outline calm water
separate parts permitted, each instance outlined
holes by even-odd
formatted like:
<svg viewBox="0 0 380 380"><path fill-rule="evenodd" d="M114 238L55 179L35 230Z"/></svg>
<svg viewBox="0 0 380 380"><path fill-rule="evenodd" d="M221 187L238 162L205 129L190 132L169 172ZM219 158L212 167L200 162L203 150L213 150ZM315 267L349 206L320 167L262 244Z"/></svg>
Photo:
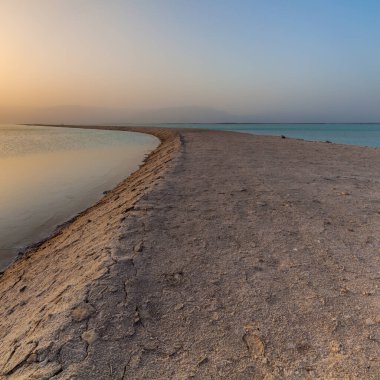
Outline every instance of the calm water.
<svg viewBox="0 0 380 380"><path fill-rule="evenodd" d="M293 138L298 138L313 141L324 141L328 140L335 143L356 145L365 146L380 147L380 124L167 124L167 126L175 127L203 128L221 130L229 130L256 134L265 135L284 135Z"/></svg>
<svg viewBox="0 0 380 380"><path fill-rule="evenodd" d="M104 131L40 127L28 127L9 125L0 125L0 269L9 264L22 248L49 235L55 227L91 205L101 198L103 191L110 189L138 168L146 154L155 148L159 143L157 138L144 134L114 131Z"/></svg>
<svg viewBox="0 0 380 380"><path fill-rule="evenodd" d="M0 125L0 268L9 263L20 249L47 236L55 226L63 222L100 199L103 191L111 188L137 168L146 153L158 146L158 140L150 136L136 133L105 131ZM380 147L380 124L161 124L156 126L199 128L226 130L265 135L281 135L313 141L330 141L336 143Z"/></svg>

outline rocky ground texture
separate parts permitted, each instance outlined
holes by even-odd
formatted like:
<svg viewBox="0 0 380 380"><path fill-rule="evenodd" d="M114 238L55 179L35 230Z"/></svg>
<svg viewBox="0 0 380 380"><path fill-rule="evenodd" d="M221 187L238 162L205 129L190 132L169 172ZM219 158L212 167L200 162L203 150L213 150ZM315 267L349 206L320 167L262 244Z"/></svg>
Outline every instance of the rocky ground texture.
<svg viewBox="0 0 380 380"><path fill-rule="evenodd" d="M0 373L4 379L354 379L380 379L380 150L225 132L157 129L152 131L164 141L140 170L50 239L11 266L0 278Z"/></svg>

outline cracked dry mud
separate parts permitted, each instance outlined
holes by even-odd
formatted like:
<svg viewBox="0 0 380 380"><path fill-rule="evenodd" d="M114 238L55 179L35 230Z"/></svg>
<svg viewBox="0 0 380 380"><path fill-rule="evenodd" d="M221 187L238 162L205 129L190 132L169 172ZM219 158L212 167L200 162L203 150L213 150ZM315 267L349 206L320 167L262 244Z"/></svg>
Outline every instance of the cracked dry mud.
<svg viewBox="0 0 380 380"><path fill-rule="evenodd" d="M163 142L138 171L52 238L11 266L0 279L0 372L3 379L349 379L380 379L380 185L380 150L233 133L193 130L144 129L161 138Z"/></svg>

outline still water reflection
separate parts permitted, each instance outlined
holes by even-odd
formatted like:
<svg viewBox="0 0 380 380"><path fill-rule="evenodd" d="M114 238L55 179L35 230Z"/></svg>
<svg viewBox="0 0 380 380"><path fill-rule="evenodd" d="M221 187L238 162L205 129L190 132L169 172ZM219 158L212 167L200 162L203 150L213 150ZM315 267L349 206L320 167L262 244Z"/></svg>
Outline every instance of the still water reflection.
<svg viewBox="0 0 380 380"><path fill-rule="evenodd" d="M0 268L10 263L20 249L45 237L54 230L55 226L63 222L100 199L103 191L113 187L137 168L146 154L158 146L158 140L152 136L136 133L113 131L80 130L64 128L28 127L0 125Z"/></svg>

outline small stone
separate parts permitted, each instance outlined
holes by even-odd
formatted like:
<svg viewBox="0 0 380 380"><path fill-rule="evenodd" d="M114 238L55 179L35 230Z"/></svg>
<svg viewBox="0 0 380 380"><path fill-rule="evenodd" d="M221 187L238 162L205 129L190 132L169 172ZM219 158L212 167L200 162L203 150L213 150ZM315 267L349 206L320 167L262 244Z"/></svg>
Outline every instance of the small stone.
<svg viewBox="0 0 380 380"><path fill-rule="evenodd" d="M37 354L35 353L33 353L28 357L27 362L28 363L32 363L37 362Z"/></svg>
<svg viewBox="0 0 380 380"><path fill-rule="evenodd" d="M341 345L340 343L336 341L332 341L330 344L330 348L333 353L339 353L341 350Z"/></svg>
<svg viewBox="0 0 380 380"><path fill-rule="evenodd" d="M83 340L89 344L91 344L96 340L98 336L95 330L93 329L89 330L88 330L83 333L82 334L81 336L82 340Z"/></svg>
<svg viewBox="0 0 380 380"><path fill-rule="evenodd" d="M134 251L137 252L142 252L143 248L143 243L141 242L139 243L134 247Z"/></svg>
<svg viewBox="0 0 380 380"><path fill-rule="evenodd" d="M205 357L201 360L200 361L198 364L198 366L201 366L208 363L209 360L207 356Z"/></svg>
<svg viewBox="0 0 380 380"><path fill-rule="evenodd" d="M367 318L365 321L365 323L368 327L369 326L376 324L376 321L371 318Z"/></svg>
<svg viewBox="0 0 380 380"><path fill-rule="evenodd" d="M260 202L256 202L257 206L263 207L267 206L267 203L266 202L258 201Z"/></svg>
<svg viewBox="0 0 380 380"><path fill-rule="evenodd" d="M183 309L184 305L183 303L178 303L180 304L177 304L174 308L175 311L179 311L179 310Z"/></svg>
<svg viewBox="0 0 380 380"><path fill-rule="evenodd" d="M219 314L215 312L214 311L211 315L211 320L214 321L218 321L220 318Z"/></svg>
<svg viewBox="0 0 380 380"><path fill-rule="evenodd" d="M134 323L137 324L141 322L140 314L139 314L138 310L136 310L134 316Z"/></svg>
<svg viewBox="0 0 380 380"><path fill-rule="evenodd" d="M340 290L341 295L342 294L346 294L350 292L349 291L346 287L342 287Z"/></svg>
<svg viewBox="0 0 380 380"><path fill-rule="evenodd" d="M38 362L42 362L46 360L48 356L49 352L48 349L44 348L37 350L36 355L37 353L37 360Z"/></svg>
<svg viewBox="0 0 380 380"><path fill-rule="evenodd" d="M87 303L83 303L72 310L71 317L72 315L73 320L79 322L89 318L94 312L95 310L91 305Z"/></svg>
<svg viewBox="0 0 380 380"><path fill-rule="evenodd" d="M136 355L133 355L129 361L128 365L132 368L134 369L138 368L140 363L141 357L139 354L134 354Z"/></svg>
<svg viewBox="0 0 380 380"><path fill-rule="evenodd" d="M259 335L255 332L259 329L255 329L252 325L246 325L248 326L244 326L245 333L243 337L242 338L246 345L249 353L250 353L253 359L262 358L266 357L265 356L265 346L263 341Z"/></svg>

